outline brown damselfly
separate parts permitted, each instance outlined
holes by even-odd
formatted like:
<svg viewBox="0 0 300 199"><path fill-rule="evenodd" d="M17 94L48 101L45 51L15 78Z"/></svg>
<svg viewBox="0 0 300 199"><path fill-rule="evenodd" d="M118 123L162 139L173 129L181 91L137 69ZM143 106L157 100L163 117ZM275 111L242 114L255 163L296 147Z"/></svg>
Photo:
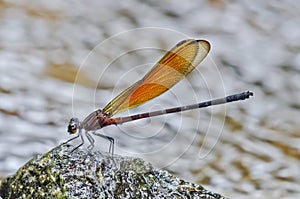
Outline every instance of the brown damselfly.
<svg viewBox="0 0 300 199"><path fill-rule="evenodd" d="M90 143L88 149L93 149L94 145L94 140L90 133L106 139L110 141L109 151L113 154L114 148L114 138L95 132L104 127L112 124L116 125L144 118L194 109L202 108L214 105L224 104L230 102L247 99L254 94L249 91L227 96L226 97L207 101L195 104L156 111L128 116L115 118L111 117L116 114L140 105L158 96L168 90L194 69L207 55L210 49L209 41L189 39L180 42L163 56L151 70L141 79L122 92L109 103L103 109L99 109L93 112L80 122L78 118L72 118L69 123L68 128L68 132L71 134L79 133L75 137L70 139L66 143L79 137L81 138L81 144L80 144L72 150L74 150L83 145L84 141L82 130L85 130L85 134Z"/></svg>

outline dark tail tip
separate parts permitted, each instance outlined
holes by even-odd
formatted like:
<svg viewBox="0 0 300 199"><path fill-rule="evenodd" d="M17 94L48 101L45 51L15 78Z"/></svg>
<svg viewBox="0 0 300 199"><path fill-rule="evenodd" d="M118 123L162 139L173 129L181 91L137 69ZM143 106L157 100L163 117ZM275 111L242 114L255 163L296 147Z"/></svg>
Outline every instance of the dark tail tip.
<svg viewBox="0 0 300 199"><path fill-rule="evenodd" d="M247 91L246 94L248 99L250 96L254 96L254 93L250 91Z"/></svg>

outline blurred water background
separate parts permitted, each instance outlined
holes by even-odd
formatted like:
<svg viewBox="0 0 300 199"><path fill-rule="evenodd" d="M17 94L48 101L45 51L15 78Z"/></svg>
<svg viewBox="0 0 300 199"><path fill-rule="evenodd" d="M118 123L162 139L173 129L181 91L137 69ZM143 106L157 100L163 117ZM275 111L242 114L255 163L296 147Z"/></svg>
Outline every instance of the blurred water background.
<svg viewBox="0 0 300 199"><path fill-rule="evenodd" d="M118 93L143 76L162 55L182 39L197 38L209 40L212 47L209 57L190 75L167 93L140 107L119 115L126 115L193 103L234 93L250 90L256 95L249 100L224 106L175 114L105 128L100 132L115 138L116 153L144 158L158 167L163 167L181 178L198 183L214 191L233 198L298 198L300 194L300 127L299 123L300 99L300 4L296 1L248 1L212 0L190 1L140 1L136 0L122 1L98 1L94 0L82 1L8 1L0 2L0 176L4 177L15 172L21 166L34 156L45 152L70 138L66 131L66 127L70 118L75 116L83 120L90 112L103 107ZM107 141L96 137L96 150L107 150L109 145Z"/></svg>

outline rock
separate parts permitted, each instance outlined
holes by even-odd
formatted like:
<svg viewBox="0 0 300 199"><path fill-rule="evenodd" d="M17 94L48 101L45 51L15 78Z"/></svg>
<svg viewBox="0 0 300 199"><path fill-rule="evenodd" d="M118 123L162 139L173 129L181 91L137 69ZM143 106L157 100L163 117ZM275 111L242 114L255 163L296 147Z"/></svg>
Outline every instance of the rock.
<svg viewBox="0 0 300 199"><path fill-rule="evenodd" d="M66 145L60 145L44 155L36 157L31 160L18 170L17 173L3 180L0 185L0 196L3 198L207 198L211 199L216 198L225 198L218 194L213 193L196 184L184 181L161 169L156 169L150 164L138 158L120 156L116 155L112 158L110 154L95 152L92 153L84 149L78 149L71 153L73 147Z"/></svg>

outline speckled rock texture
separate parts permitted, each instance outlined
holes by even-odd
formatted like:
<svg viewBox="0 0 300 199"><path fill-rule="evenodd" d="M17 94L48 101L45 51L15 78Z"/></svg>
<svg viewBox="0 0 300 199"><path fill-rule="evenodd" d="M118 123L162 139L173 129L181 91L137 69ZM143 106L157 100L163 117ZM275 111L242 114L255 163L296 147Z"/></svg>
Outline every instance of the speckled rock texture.
<svg viewBox="0 0 300 199"><path fill-rule="evenodd" d="M44 155L36 157L31 160L18 170L17 173L3 180L0 186L0 196L3 198L204 198L225 198L220 195L209 191L199 185L182 180L161 169L156 169L149 163L144 162L142 159L130 157L124 157L116 155L112 158L110 154L106 154L98 152L91 153L87 150L77 150L71 153L73 147L66 145L60 145Z"/></svg>

